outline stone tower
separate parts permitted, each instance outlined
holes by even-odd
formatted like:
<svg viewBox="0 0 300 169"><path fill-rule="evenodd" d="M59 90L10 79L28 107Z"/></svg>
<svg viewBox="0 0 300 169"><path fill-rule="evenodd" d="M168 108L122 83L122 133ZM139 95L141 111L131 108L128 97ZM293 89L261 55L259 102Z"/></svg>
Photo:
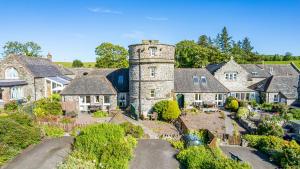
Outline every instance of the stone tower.
<svg viewBox="0 0 300 169"><path fill-rule="evenodd" d="M145 117L151 110L154 104L159 101L168 99L172 98L172 93L174 89L174 65L175 47L171 45L164 44L160 44L158 40L143 40L141 44L135 44L129 46L129 90L130 104L134 105L137 111L138 112Z"/></svg>

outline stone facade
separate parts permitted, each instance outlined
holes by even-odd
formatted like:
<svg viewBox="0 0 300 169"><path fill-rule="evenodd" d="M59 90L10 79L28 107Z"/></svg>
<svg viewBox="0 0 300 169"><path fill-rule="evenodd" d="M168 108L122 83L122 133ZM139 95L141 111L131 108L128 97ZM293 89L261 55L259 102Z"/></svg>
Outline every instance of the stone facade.
<svg viewBox="0 0 300 169"><path fill-rule="evenodd" d="M172 98L172 93L174 89L174 65L175 47L171 45L160 44L155 41L144 41L144 43L129 46L129 61L130 65L129 70L129 91L130 103L135 106L139 113L145 116L150 113L153 105L160 100L164 100Z"/></svg>
<svg viewBox="0 0 300 169"><path fill-rule="evenodd" d="M224 102L225 104L225 98L226 100L227 93L176 93L178 96L178 94L182 94L184 97L185 107L188 108L192 108L194 103L198 101L195 100L195 94L200 94L201 99L201 103L206 102L214 103L219 106L223 106ZM221 95L220 97L218 96Z"/></svg>

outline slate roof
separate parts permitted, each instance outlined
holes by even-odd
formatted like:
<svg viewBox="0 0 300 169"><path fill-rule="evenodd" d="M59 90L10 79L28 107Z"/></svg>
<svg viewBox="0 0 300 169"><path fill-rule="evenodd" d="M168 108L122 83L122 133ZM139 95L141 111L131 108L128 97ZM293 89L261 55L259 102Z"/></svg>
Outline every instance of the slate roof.
<svg viewBox="0 0 300 169"><path fill-rule="evenodd" d="M208 64L206 67L207 70L212 74L213 74L219 69L227 63L225 62L221 62L223 63L213 64Z"/></svg>
<svg viewBox="0 0 300 169"><path fill-rule="evenodd" d="M88 75L98 75L106 77L111 83L118 92L129 92L129 72L128 68L124 68L116 69L104 68L106 69L96 69L90 72ZM118 82L119 76L123 76L124 79L123 84L119 84Z"/></svg>
<svg viewBox="0 0 300 169"><path fill-rule="evenodd" d="M299 75L295 75L297 76L272 76L254 85L253 88L254 88L259 91L274 93L280 93L286 97L287 98L296 98L298 97L299 79Z"/></svg>
<svg viewBox="0 0 300 169"><path fill-rule="evenodd" d="M184 92L190 93L194 92L211 93L226 93L230 91L218 81L207 69L203 68L178 68L180 69L175 69L174 80L174 84L175 92L182 93L186 93ZM208 82L204 83L199 82L198 84L194 84L193 79L194 76L198 76L201 80L201 76L205 76L207 81Z"/></svg>
<svg viewBox="0 0 300 169"><path fill-rule="evenodd" d="M248 71L248 72L253 78L258 77L262 77L264 78L269 77L273 75L278 76L286 76L297 75L300 73L291 65L293 64L241 64L242 67ZM255 75L251 72L256 72L256 74Z"/></svg>
<svg viewBox="0 0 300 169"><path fill-rule="evenodd" d="M7 87L18 86L25 85L28 83L26 81L22 80L16 80L13 79L9 80L0 80L0 87Z"/></svg>
<svg viewBox="0 0 300 169"><path fill-rule="evenodd" d="M45 58L33 57L19 56L15 57L18 59L20 63L24 65L32 74L35 77L57 77L55 76L65 77L65 75L61 69L56 65L49 60Z"/></svg>
<svg viewBox="0 0 300 169"><path fill-rule="evenodd" d="M113 88L111 83L105 78L107 77L96 75L88 75L80 77L74 79L69 85L65 87L63 91L62 90L61 95L113 95L117 94L115 89Z"/></svg>

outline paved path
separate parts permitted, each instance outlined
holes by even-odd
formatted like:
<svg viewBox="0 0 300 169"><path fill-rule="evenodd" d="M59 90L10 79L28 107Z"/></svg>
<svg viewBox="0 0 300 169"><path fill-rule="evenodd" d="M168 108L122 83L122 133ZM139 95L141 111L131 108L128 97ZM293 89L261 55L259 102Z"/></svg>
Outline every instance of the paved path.
<svg viewBox="0 0 300 169"><path fill-rule="evenodd" d="M236 155L244 161L247 162L251 165L252 165L253 169L274 169L278 167L275 165L274 165L268 161L268 157L260 152L254 149L246 147L234 146L221 146L221 148L226 155L230 157L230 153L228 152L234 153L232 154Z"/></svg>
<svg viewBox="0 0 300 169"><path fill-rule="evenodd" d="M143 140L139 140L137 147L135 151L135 158L131 161L130 168L133 169L178 169L179 167L179 163L175 158L175 156L177 152L167 141L155 139L147 139Z"/></svg>
<svg viewBox="0 0 300 169"><path fill-rule="evenodd" d="M63 138L49 139L45 140L41 143L32 147L30 147L24 151L14 159L5 166L4 165L3 169L55 169L58 163L62 162L71 150L71 145L73 141L73 137L61 137Z"/></svg>
<svg viewBox="0 0 300 169"><path fill-rule="evenodd" d="M230 112L226 111L224 111L225 115L225 132L226 134L233 135L234 131L234 126L233 126L231 118L228 116L230 116Z"/></svg>

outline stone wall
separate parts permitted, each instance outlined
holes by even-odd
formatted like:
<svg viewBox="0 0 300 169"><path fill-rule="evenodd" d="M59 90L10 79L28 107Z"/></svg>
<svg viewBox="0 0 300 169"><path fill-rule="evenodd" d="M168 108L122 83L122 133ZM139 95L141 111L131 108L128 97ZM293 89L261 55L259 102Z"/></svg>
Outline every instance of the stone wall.
<svg viewBox="0 0 300 169"><path fill-rule="evenodd" d="M174 63L175 47L170 45L161 44L149 42L149 43L140 44L134 45L129 46L129 61L130 65L129 72L129 88L130 104L135 104L137 112L141 109L141 114L145 116L150 113L152 108L155 103L161 100L171 99L174 88ZM153 56L150 55L150 48L156 48L156 54ZM155 76L151 77L150 69L155 67ZM155 96L152 98L150 94L151 90L155 90ZM138 101L141 100L141 105ZM139 110L139 105L142 107ZM139 94L139 90L141 93ZM139 95L141 98L139 99Z"/></svg>

